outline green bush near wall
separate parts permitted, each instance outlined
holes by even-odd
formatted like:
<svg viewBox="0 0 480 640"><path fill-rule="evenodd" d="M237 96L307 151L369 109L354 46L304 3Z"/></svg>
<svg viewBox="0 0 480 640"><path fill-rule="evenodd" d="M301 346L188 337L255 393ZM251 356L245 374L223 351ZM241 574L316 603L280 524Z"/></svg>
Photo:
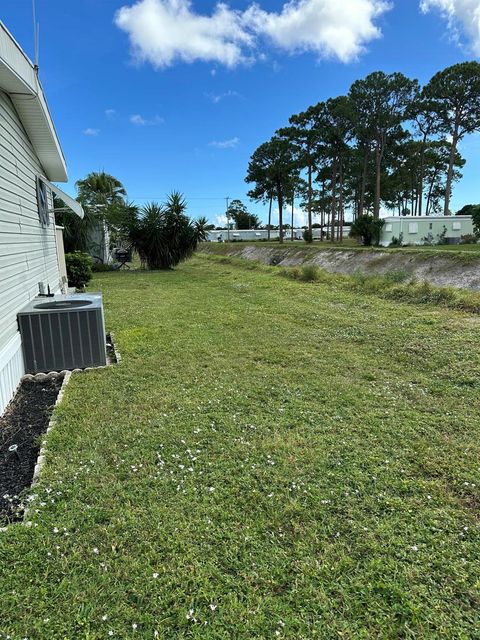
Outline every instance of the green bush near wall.
<svg viewBox="0 0 480 640"><path fill-rule="evenodd" d="M69 286L75 287L77 289L83 290L92 277L92 271L93 261L90 255L80 252L73 252L65 255L66 267Z"/></svg>

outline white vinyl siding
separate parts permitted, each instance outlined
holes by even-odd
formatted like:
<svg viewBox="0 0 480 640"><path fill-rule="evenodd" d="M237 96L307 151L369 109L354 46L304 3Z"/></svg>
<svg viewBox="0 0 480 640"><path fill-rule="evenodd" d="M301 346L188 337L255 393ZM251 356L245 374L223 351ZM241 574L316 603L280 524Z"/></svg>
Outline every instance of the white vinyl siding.
<svg viewBox="0 0 480 640"><path fill-rule="evenodd" d="M36 175L45 173L24 130L10 99L6 94L0 91L0 354L14 338L17 332L17 312L38 293L38 282L43 281L55 293L59 288L59 277L54 220L52 214L49 226L41 226L38 214L36 192ZM0 375L4 363L0 362Z"/></svg>

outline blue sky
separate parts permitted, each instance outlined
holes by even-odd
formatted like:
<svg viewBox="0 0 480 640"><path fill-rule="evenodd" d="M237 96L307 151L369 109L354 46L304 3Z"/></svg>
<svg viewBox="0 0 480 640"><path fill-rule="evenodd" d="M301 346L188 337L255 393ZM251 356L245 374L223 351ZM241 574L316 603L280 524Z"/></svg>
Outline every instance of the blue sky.
<svg viewBox="0 0 480 640"><path fill-rule="evenodd" d="M83 0L74 3L63 0L37 0L37 17L40 23L40 75L68 163L70 182L65 190L74 194L74 182L91 171L104 169L124 182L130 198L140 203L162 199L174 188L186 194L190 216L205 215L214 222L225 213L225 197L246 199L245 173L249 157L254 149L288 121L288 117L323 99L347 92L353 81L375 70L399 71L425 82L442 67L480 56L479 18L480 0L422 0L398 0L388 3L381 0L295 0L286 8L280 0L258 0L255 10L247 0L233 0L222 10L208 0ZM31 0L2 0L0 17L26 52L33 57ZM467 164L462 182L454 188L453 209L478 200L480 137L474 136L461 145ZM251 203L250 209L264 217L263 207Z"/></svg>

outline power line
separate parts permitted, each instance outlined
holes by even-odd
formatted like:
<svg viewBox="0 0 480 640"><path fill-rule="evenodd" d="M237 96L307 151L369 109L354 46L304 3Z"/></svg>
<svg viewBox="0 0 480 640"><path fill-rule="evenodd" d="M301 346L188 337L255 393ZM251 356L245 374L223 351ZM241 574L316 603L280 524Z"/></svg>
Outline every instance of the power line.
<svg viewBox="0 0 480 640"><path fill-rule="evenodd" d="M212 200L225 201L225 197L192 197L184 196L185 200L201 200L210 201ZM160 199L165 197L165 195L161 196L158 195L154 196L139 196L129 195L129 198L140 200L143 199ZM236 198L239 199L241 198Z"/></svg>

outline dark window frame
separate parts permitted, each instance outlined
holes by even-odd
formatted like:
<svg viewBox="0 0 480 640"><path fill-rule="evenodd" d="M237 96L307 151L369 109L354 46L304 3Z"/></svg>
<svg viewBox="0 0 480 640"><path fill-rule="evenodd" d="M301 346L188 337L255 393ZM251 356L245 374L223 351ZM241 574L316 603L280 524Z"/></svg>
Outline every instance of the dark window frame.
<svg viewBox="0 0 480 640"><path fill-rule="evenodd" d="M39 219L42 226L49 226L50 222L50 213L48 203L48 187L46 183L42 180L40 176L37 176L36 181L36 186L37 204Z"/></svg>

